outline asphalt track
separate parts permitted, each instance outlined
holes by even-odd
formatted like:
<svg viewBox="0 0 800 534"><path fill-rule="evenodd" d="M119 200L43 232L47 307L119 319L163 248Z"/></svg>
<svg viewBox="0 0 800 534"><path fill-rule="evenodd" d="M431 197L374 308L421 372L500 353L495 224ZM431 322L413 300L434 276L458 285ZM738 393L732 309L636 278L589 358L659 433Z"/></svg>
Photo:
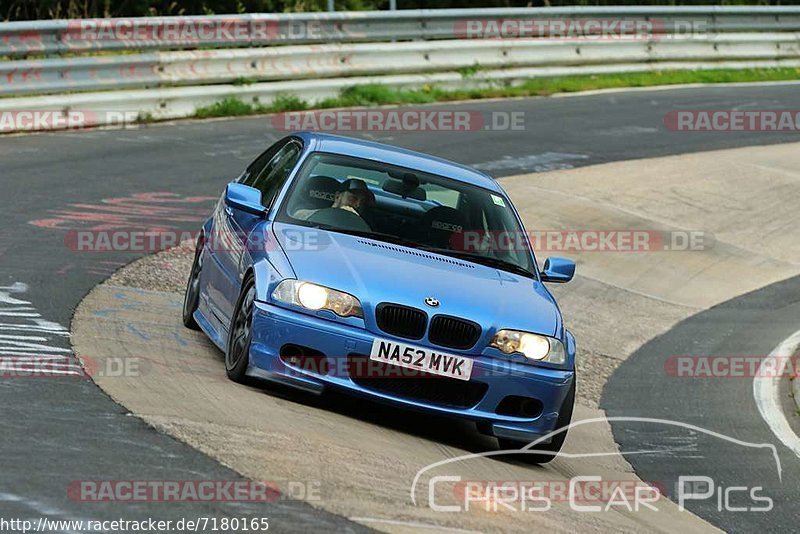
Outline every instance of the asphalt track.
<svg viewBox="0 0 800 534"><path fill-rule="evenodd" d="M669 377L670 359L676 356L747 357L762 359L799 328L800 308L800 277L795 277L736 298L686 319L664 334L648 342L628 358L607 383L601 405L609 416L643 417L675 420L694 425L749 443L772 443L776 445L782 470L780 474L770 450L750 448L700 432L665 427L661 424L630 422L612 423L615 440L623 451L650 449L656 453L627 457L642 479L661 482L673 500L677 500L677 482L680 476L706 476L714 480L714 497L686 502L689 510L729 532L751 532L767 526L773 532L797 531L797 489L800 485L800 463L795 455L775 438L760 415L753 399L753 377ZM742 492L731 493L730 505L718 503L717 496L728 487L760 487L758 495L773 498L775 508L768 512L731 511L733 507L744 509L763 505ZM784 406L785 413L791 416L794 411ZM788 391L780 394L788 401Z"/></svg>
<svg viewBox="0 0 800 534"><path fill-rule="evenodd" d="M6 299L27 301L43 319L68 327L74 309L84 295L115 268L140 256L135 253L81 253L70 250L68 231L75 228L174 229L193 230L224 185L267 145L282 135L265 117L158 125L138 129L76 132L0 138L3 194L0 200L0 286L7 286ZM0 384L0 418L4 457L0 493L4 516L31 517L42 515L99 519L117 518L266 515L283 530L362 528L298 502L285 500L271 505L163 503L75 503L64 490L72 481L92 479L231 479L237 475L198 452L156 432L125 412L89 381L70 378L1 379ZM800 109L798 85L761 86L692 88L663 91L626 92L563 98L460 103L438 108L525 113L525 131L430 132L381 134L371 137L481 167L498 177L532 171L724 148L797 141L796 133L674 133L665 129L662 116L675 109ZM681 420L701 417L725 423L732 433L744 432L751 441L775 441L751 405L751 394L730 381L724 389L693 387L690 399L702 392L705 402L687 401L689 382L649 384L643 379L654 355L675 354L671 333L644 346L612 379L604 405L612 414L647 414ZM790 317L797 307L781 310L769 294L757 301L755 318L740 301L709 310L712 323L688 321L679 326L705 343L731 343L731 347L748 347L752 354L767 354L791 325L769 317ZM644 480L665 480L679 472L678 463L646 458L631 460ZM732 463L726 453L713 468L723 473L762 477L767 468L749 457ZM698 507L698 514L725 528L746 529L758 514L724 514ZM783 499L789 499L797 486L796 459L785 458ZM624 450L639 445L641 436L615 424L615 433ZM784 507L769 515L769 526L793 527L791 509ZM62 335L46 335L50 349L69 348L68 339ZM714 335L713 313L726 312L727 327ZM171 196L134 198L146 193L167 193ZM110 218L109 205L124 208ZM742 326L761 332L759 336L748 335Z"/></svg>

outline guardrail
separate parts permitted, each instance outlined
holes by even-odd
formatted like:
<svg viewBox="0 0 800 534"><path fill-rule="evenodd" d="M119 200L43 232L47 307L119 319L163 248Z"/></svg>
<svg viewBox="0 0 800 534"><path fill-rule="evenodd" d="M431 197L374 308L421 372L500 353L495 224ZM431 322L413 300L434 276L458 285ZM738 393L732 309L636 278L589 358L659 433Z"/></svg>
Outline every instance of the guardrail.
<svg viewBox="0 0 800 534"><path fill-rule="evenodd" d="M666 34L688 30L686 24L702 25L703 31L711 33L759 31L800 31L800 7L736 6L633 6L629 7L584 7L459 9L280 14L260 14L228 16L68 20L1 23L0 28L0 56L44 55L70 53L76 54L125 49L167 49L205 47L247 47L284 44L452 39L462 37L470 21L512 21L522 23L534 23L544 20L573 20L590 19L598 21L639 20L653 23L653 32Z"/></svg>
<svg viewBox="0 0 800 534"><path fill-rule="evenodd" d="M614 42L575 39L553 40L479 40L426 42L314 45L218 50L163 52L131 55L69 58L43 61L19 61L0 63L0 94L28 94L50 92L227 83L245 83L310 78L452 71L475 68L489 69L562 65L590 65L637 62L688 61L776 60L800 57L800 33L714 34L708 37L678 36L668 40L630 40Z"/></svg>
<svg viewBox="0 0 800 534"><path fill-rule="evenodd" d="M26 108L64 110L82 106L137 106L141 112L158 119L192 115L189 103L235 96L265 103L281 92L325 95L368 80L410 87L423 83L445 83L450 86L513 83L527 77L565 73L626 72L657 69L762 67L795 64L800 58L800 7L645 6L641 7L596 7L429 10L195 17L44 21L0 23L0 53L9 59L0 63L0 95L17 97L0 99L0 111ZM27 96L47 93L59 96Z"/></svg>

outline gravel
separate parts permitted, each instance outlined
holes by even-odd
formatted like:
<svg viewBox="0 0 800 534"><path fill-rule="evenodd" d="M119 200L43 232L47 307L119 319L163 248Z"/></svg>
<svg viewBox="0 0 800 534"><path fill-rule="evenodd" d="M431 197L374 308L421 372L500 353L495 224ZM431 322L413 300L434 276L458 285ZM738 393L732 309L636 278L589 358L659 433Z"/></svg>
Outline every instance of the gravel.
<svg viewBox="0 0 800 534"><path fill-rule="evenodd" d="M138 288L173 293L182 293L185 289L194 257L195 247L194 242L185 242L180 246L143 258L124 267L111 276L106 282L107 284Z"/></svg>

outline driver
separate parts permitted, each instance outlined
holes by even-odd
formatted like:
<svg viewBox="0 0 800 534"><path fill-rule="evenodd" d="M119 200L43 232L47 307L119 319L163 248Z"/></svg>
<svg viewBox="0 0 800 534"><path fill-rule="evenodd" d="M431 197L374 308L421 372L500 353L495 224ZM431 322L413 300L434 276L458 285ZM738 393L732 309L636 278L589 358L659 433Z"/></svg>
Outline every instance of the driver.
<svg viewBox="0 0 800 534"><path fill-rule="evenodd" d="M359 210L368 205L374 203L374 196L364 181L360 179L351 178L344 181L336 192L334 198L331 208L336 209L343 209L351 212L361 217ZM293 216L298 219L307 220L316 213L320 209L300 209L295 212Z"/></svg>

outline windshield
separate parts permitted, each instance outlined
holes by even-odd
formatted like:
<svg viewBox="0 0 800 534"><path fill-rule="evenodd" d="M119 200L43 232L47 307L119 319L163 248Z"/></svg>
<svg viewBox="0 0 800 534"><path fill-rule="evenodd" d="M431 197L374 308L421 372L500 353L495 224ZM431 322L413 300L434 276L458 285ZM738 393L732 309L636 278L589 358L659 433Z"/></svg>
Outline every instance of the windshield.
<svg viewBox="0 0 800 534"><path fill-rule="evenodd" d="M281 208L277 221L317 227L336 232L353 234L435 252L533 277L534 268L528 242L506 197L483 188L458 181L414 170L388 165L380 162L327 153L314 153L309 156Z"/></svg>

